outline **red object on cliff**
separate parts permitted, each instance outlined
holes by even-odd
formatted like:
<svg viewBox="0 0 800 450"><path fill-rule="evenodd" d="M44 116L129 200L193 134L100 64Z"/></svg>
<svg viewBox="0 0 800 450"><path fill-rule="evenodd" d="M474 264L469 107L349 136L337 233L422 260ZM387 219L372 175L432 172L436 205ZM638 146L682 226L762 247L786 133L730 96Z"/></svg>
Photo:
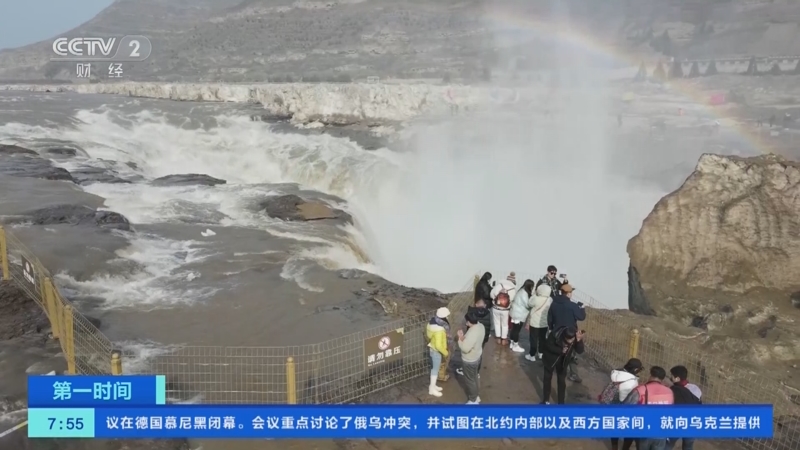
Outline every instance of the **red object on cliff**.
<svg viewBox="0 0 800 450"><path fill-rule="evenodd" d="M711 95L709 103L712 105L721 105L726 103L726 97L724 93L716 93L718 94L713 94Z"/></svg>

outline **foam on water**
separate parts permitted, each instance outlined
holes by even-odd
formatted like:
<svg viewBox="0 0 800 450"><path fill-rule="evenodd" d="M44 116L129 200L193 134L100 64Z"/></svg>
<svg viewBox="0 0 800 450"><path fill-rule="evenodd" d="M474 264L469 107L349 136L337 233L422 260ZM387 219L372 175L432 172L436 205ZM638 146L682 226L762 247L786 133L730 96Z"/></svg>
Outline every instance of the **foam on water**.
<svg viewBox="0 0 800 450"><path fill-rule="evenodd" d="M201 242L169 240L141 233L127 235L131 245L117 252L118 259L109 263L135 263L136 269L119 275L101 275L85 281L80 281L67 274L62 273L55 276L61 284L85 295L96 296L105 299L104 308L125 307L134 305L141 309L163 305L188 304L215 294L216 290L206 287L193 287L191 281L197 276L193 271L183 268L188 265L215 256L203 248Z"/></svg>
<svg viewBox="0 0 800 450"><path fill-rule="evenodd" d="M555 264L578 285L614 307L622 307L627 297L625 242L637 232L642 220L664 192L611 174L611 166L626 163L614 160L607 133L610 128L609 101L603 89L574 89L563 95L544 95L537 100L554 113L548 120L539 112L520 114L498 109L477 118L460 118L437 124L415 123L408 134L416 136L410 152L366 151L352 141L323 135L309 136L273 132L268 125L242 117L220 116L208 130L176 125L154 110L124 117L112 110L78 112L76 127L67 129L25 128L25 136L41 135L76 142L93 158L136 163L142 175L152 178L179 173L200 173L227 180L229 185L206 188L158 188L145 185L91 185L86 189L108 199L107 205L138 223L177 220L186 213L181 200L226 214L222 225L260 226L279 236L320 245L298 252L284 267L283 276L310 290L320 289L304 278L312 261L329 267L373 270L398 283L447 291L461 288L475 270L509 271L539 274L549 264ZM296 182L305 187L345 198L359 228L351 231L352 242L334 242L298 225L272 224L246 210L243 203L270 193L265 183ZM112 293L119 301L132 288L110 286L124 280L94 280L85 287ZM14 124L0 127L0 136L7 135ZM373 264L367 264L358 249L364 249Z"/></svg>

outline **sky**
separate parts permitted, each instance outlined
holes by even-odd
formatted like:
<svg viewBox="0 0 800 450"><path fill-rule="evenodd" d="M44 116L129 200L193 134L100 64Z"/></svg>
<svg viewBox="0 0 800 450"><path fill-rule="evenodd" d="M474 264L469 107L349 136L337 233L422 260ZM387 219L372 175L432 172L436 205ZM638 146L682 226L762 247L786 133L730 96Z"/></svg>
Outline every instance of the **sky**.
<svg viewBox="0 0 800 450"><path fill-rule="evenodd" d="M43 40L52 38L77 26L89 20L102 10L111 4L114 0L80 0L76 1L62 0L0 0L3 12L0 16L0 49L19 47Z"/></svg>

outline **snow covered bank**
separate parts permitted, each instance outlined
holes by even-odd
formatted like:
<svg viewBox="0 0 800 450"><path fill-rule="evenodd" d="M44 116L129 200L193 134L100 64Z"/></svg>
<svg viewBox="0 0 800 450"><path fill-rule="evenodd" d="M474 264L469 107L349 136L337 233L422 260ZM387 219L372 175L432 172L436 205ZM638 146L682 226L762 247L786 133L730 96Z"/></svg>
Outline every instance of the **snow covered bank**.
<svg viewBox="0 0 800 450"><path fill-rule="evenodd" d="M440 86L420 84L310 84L296 83L274 84L201 84L124 82L114 83L59 85L12 85L0 86L0 90L42 91L114 94L183 101L256 102L262 104L272 115L291 116L298 121L320 121L325 123L342 124L365 121L399 121L406 120L425 112L446 111L454 103L464 107L487 99L488 90L463 86Z"/></svg>

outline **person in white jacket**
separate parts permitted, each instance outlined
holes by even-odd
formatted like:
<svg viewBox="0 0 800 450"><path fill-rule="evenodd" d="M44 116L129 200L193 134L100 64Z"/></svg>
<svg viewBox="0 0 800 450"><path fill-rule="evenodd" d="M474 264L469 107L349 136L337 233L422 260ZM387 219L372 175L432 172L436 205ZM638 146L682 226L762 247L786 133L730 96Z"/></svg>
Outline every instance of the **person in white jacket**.
<svg viewBox="0 0 800 450"><path fill-rule="evenodd" d="M528 303L530 311L528 327L529 331L530 346L529 353L524 357L529 361L536 361L537 357L541 360L548 329L547 319L552 299L551 295L552 289L548 284L540 284L536 291L536 295L530 297Z"/></svg>
<svg viewBox="0 0 800 450"><path fill-rule="evenodd" d="M511 300L516 296L516 286L515 273L511 272L505 280L500 280L495 283L490 294L493 302L492 314L493 316L493 327L495 332L495 336L499 345L508 345L509 321L509 313L511 305Z"/></svg>
<svg viewBox="0 0 800 450"><path fill-rule="evenodd" d="M533 290L535 284L533 280L527 279L516 293L512 301L510 312L511 323L511 327L509 335L510 341L510 347L513 352L524 353L525 349L519 345L519 339L521 330L528 322L528 317L530 313L529 299L533 294Z"/></svg>
<svg viewBox="0 0 800 450"><path fill-rule="evenodd" d="M633 390L639 386L639 381L638 377L643 369L643 364L638 358L631 358L622 369L612 370L610 377L612 382L617 384L618 392L618 397L614 402L621 404ZM621 449L619 447L619 438L612 438L611 442L613 450L629 450L636 439L628 438L623 439Z"/></svg>

